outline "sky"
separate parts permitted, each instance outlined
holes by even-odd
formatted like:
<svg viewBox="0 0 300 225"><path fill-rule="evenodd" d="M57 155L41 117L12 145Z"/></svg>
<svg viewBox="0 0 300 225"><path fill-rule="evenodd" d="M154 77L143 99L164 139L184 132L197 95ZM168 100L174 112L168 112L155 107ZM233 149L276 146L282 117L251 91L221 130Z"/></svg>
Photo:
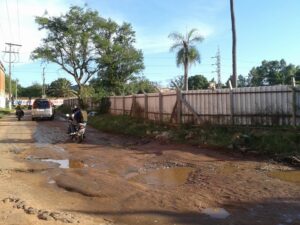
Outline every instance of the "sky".
<svg viewBox="0 0 300 225"><path fill-rule="evenodd" d="M201 63L190 68L189 75L203 74L208 80L217 79L215 57L219 47L221 54L221 74L222 82L226 82L231 74L231 25L229 0L190 0L186 1L178 0L88 0L0 0L0 7L2 11L0 15L0 50L7 50L5 43L9 42L23 45L22 47L13 49L20 52L19 56L13 56L12 73L12 79L18 79L20 84L25 87L30 85L34 82L42 83L42 71L44 66L38 61L30 61L30 54L40 43L45 33L39 30L34 21L35 16L42 16L46 10L50 16L59 16L67 11L71 5L83 6L87 4L89 8L97 10L102 17L111 19L119 23L127 22L132 24L133 29L136 33L136 48L143 50L145 69L141 74L150 80L157 82L162 86L167 86L172 78L183 74L183 67L177 67L175 61L176 53L169 51L172 41L167 37L170 33L176 31L184 34L195 27L199 33L204 36L204 41L197 46L201 56ZM283 58L289 63L300 65L300 18L299 14L300 0L235 0L236 27L237 33L237 73L246 76L253 67L260 65L262 60L279 60ZM66 74L57 66L53 64L48 64L45 69L46 83L50 83L54 80L64 77L74 83L71 76ZM8 72L8 54L1 53L1 59Z"/></svg>

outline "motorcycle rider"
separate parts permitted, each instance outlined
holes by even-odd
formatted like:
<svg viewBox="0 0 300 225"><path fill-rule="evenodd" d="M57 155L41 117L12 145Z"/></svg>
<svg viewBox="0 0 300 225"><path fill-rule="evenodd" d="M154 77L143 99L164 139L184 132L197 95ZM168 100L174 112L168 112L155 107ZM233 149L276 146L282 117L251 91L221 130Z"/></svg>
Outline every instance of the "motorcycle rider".
<svg viewBox="0 0 300 225"><path fill-rule="evenodd" d="M25 116L24 115L24 112L21 107L21 104L20 101L16 107L16 115L17 117L19 113L21 113L21 117Z"/></svg>
<svg viewBox="0 0 300 225"><path fill-rule="evenodd" d="M80 108L75 105L73 108L72 112L73 114L72 113L73 123L72 121L71 125L69 129L69 133L71 134L73 134L75 133L77 128L80 122L81 123L87 123L87 112L85 110L81 110Z"/></svg>

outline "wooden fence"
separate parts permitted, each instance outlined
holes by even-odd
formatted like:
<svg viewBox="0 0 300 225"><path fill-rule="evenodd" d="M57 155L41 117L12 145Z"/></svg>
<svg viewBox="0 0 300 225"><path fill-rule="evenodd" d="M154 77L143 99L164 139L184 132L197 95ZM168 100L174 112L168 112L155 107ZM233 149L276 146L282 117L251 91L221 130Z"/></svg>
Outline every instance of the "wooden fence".
<svg viewBox="0 0 300 225"><path fill-rule="evenodd" d="M300 126L300 89L292 86L281 85L279 86L253 87L229 89L203 90L189 91L175 91L164 93L141 94L126 96L110 96L111 103L110 112L113 114L124 114L161 122L174 123L186 123L201 124L206 123L222 125L259 125L270 126L277 125L281 126L286 125Z"/></svg>
<svg viewBox="0 0 300 225"><path fill-rule="evenodd" d="M198 124L207 123L225 125L300 125L300 90L289 86L268 86L264 87L257 87L229 89L206 90L202 90L183 92L171 92L165 93L143 94L128 96L114 96L110 97L112 114L126 114L138 117L143 117L147 119L164 122L181 123L193 123Z"/></svg>

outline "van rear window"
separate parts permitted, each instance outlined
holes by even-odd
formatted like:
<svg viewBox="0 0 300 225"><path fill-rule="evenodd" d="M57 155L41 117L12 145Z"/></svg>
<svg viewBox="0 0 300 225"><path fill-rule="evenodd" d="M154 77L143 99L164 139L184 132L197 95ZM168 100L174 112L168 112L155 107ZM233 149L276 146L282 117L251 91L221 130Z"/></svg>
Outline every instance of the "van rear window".
<svg viewBox="0 0 300 225"><path fill-rule="evenodd" d="M35 101L33 105L33 109L46 109L50 108L50 104L49 101Z"/></svg>

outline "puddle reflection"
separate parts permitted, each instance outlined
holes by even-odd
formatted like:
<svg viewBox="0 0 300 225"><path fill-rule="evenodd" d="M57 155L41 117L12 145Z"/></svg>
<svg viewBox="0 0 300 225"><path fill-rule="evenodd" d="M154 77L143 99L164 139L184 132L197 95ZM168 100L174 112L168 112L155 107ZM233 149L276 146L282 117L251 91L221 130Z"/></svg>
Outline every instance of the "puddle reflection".
<svg viewBox="0 0 300 225"><path fill-rule="evenodd" d="M81 161L79 160L72 160L66 159L62 160L48 159L43 159L40 161L54 163L59 164L59 168L65 168L63 169L72 168L83 168L88 166Z"/></svg>
<svg viewBox="0 0 300 225"><path fill-rule="evenodd" d="M193 170L193 168L185 167L179 167L181 168L176 168L162 169L146 174L136 176L132 178L130 178L130 180L138 182L145 183L149 185L168 185L170 186L181 185L185 183L189 175Z"/></svg>
<svg viewBox="0 0 300 225"><path fill-rule="evenodd" d="M211 217L211 218L218 219L224 219L226 218L230 215L225 209L221 208L206 208L208 209L204 209L202 212L207 215Z"/></svg>
<svg viewBox="0 0 300 225"><path fill-rule="evenodd" d="M300 172L299 170L295 170L293 171L280 171L270 172L269 175L270 176L274 178L281 179L279 180L295 183L300 185Z"/></svg>

